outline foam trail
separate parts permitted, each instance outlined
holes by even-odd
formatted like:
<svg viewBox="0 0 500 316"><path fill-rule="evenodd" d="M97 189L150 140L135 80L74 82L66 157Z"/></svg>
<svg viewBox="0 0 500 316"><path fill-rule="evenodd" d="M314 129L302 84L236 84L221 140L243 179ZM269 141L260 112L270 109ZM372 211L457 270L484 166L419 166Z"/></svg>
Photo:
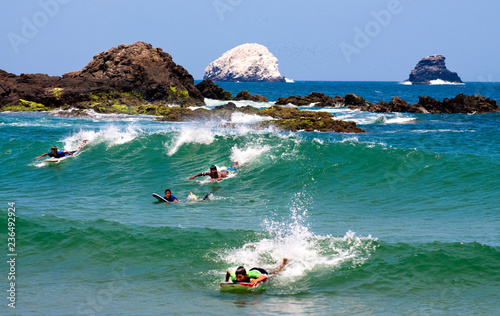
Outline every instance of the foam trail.
<svg viewBox="0 0 500 316"><path fill-rule="evenodd" d="M43 161L38 161L31 164L29 164L29 166L33 166L39 168L46 166L49 163L47 163L42 160Z"/></svg>

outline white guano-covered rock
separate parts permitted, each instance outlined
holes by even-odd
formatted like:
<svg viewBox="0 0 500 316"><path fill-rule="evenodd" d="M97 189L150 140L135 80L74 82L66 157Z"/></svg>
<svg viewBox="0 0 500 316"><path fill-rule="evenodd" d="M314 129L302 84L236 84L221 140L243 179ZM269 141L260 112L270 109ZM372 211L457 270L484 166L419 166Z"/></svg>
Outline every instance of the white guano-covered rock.
<svg viewBox="0 0 500 316"><path fill-rule="evenodd" d="M204 79L209 79L213 81L248 82L284 82L285 78L280 73L278 69L278 59L263 45L253 43L240 45L226 52L219 58L210 64L205 70Z"/></svg>

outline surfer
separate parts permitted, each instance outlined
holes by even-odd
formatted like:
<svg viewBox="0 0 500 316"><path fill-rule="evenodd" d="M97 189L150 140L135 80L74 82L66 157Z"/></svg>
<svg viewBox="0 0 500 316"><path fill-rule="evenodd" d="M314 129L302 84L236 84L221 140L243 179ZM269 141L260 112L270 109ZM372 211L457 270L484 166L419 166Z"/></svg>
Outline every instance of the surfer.
<svg viewBox="0 0 500 316"><path fill-rule="evenodd" d="M172 194L170 189L166 189L164 193L165 193L164 199L171 203L177 203L178 201L178 199L174 196Z"/></svg>
<svg viewBox="0 0 500 316"><path fill-rule="evenodd" d="M225 178L227 178L230 173L234 173L237 171L238 167L238 162L234 162L229 168L218 171L216 166L212 165L209 172L203 172L189 178L189 180L193 180L195 178L199 176L210 176L212 182L213 181L219 181Z"/></svg>
<svg viewBox="0 0 500 316"><path fill-rule="evenodd" d="M265 269L259 268L252 268L247 272L243 266L239 266L234 273L229 270L227 272L225 281L228 282L230 277L233 282L249 282L253 285L263 281L267 280L269 273ZM288 260L287 258L283 258L281 265L274 271L270 274L278 274L281 270L286 264Z"/></svg>
<svg viewBox="0 0 500 316"><path fill-rule="evenodd" d="M58 150L57 146L53 146L50 153L44 153L43 155L36 157L38 159L48 155L49 157L54 158L61 158L66 156L69 155L73 156L73 154L77 151L58 151Z"/></svg>
<svg viewBox="0 0 500 316"><path fill-rule="evenodd" d="M51 152L49 153L45 153L35 158L37 158L38 159L48 155L49 157L54 158L61 158L69 155L72 156L84 146L85 146L88 141L86 140L84 140L77 150L73 151L58 151L58 150L57 146L55 146L51 147Z"/></svg>

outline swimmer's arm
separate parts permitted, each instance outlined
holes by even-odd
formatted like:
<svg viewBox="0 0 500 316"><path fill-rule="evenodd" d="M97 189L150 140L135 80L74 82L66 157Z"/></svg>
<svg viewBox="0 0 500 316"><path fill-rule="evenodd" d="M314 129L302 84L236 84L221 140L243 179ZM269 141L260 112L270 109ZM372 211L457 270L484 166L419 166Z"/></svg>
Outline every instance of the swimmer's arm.
<svg viewBox="0 0 500 316"><path fill-rule="evenodd" d="M36 158L38 159L43 157L49 154L47 153L45 153L37 157Z"/></svg>
<svg viewBox="0 0 500 316"><path fill-rule="evenodd" d="M267 275L263 274L262 274L256 279L250 279L250 283L253 285L263 281L267 279L268 278Z"/></svg>
<svg viewBox="0 0 500 316"><path fill-rule="evenodd" d="M201 172L203 173L200 173L196 175L189 178L189 180L193 180L195 178L199 176L205 176L206 175L205 172Z"/></svg>

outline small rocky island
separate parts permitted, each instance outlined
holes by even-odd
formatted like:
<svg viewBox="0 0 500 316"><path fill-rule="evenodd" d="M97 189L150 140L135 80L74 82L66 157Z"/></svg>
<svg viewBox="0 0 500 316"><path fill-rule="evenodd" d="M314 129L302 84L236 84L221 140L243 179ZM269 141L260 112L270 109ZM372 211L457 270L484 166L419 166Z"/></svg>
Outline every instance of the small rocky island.
<svg viewBox="0 0 500 316"><path fill-rule="evenodd" d="M452 72L446 68L445 61L446 58L442 55L432 55L421 59L415 67L410 73L409 78L406 82L413 84L451 83L458 84L463 83L462 81L456 72Z"/></svg>
<svg viewBox="0 0 500 316"><path fill-rule="evenodd" d="M226 52L216 60L209 64L204 73L204 79L209 79L215 82L221 81L238 82L283 82L287 80L280 73L278 69L278 60L265 46L254 43L240 45Z"/></svg>

